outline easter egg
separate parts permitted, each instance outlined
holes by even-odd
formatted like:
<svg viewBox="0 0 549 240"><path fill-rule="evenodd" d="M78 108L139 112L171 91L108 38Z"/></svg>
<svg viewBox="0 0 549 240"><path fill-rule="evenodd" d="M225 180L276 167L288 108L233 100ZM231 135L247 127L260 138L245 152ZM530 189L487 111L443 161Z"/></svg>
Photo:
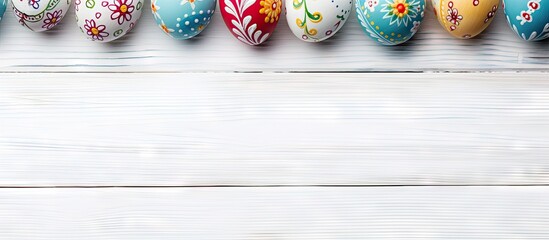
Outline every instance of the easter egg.
<svg viewBox="0 0 549 240"><path fill-rule="evenodd" d="M405 42L412 38L418 30L424 17L425 9L425 0L356 0L356 11L358 20L361 26L367 35L378 43L385 45L397 45Z"/></svg>
<svg viewBox="0 0 549 240"><path fill-rule="evenodd" d="M141 16L144 4L144 0L76 0L75 5L75 13L78 27L87 38L93 41L104 42L109 42L120 38L132 30Z"/></svg>
<svg viewBox="0 0 549 240"><path fill-rule="evenodd" d="M7 6L7 0L0 0L0 20L1 22L2 18Z"/></svg>
<svg viewBox="0 0 549 240"><path fill-rule="evenodd" d="M499 7L499 0L433 0L433 5L435 13L439 22L452 36L462 39L468 39L476 36L485 30L491 23Z"/></svg>
<svg viewBox="0 0 549 240"><path fill-rule="evenodd" d="M63 18L66 15L71 3L71 0L13 0L12 5L13 11L20 24L35 32L40 32L48 30L56 26Z"/></svg>
<svg viewBox="0 0 549 240"><path fill-rule="evenodd" d="M508 23L516 34L523 39L529 41L537 41L549 38L549 0L503 0L503 7Z"/></svg>
<svg viewBox="0 0 549 240"><path fill-rule="evenodd" d="M235 37L242 42L251 45L258 45L266 41L272 34L275 29L279 19L282 8L282 0L220 0L220 10L223 19L227 27L233 35Z"/></svg>
<svg viewBox="0 0 549 240"><path fill-rule="evenodd" d="M216 7L216 0L152 0L151 7L154 18L161 30L170 36L176 39L188 39L194 37L204 30L209 24Z"/></svg>
<svg viewBox="0 0 549 240"><path fill-rule="evenodd" d="M326 40L336 34L343 26L347 20L352 9L352 0L286 0L286 9L287 13L286 17L289 27L294 35L303 41L312 42L318 42Z"/></svg>

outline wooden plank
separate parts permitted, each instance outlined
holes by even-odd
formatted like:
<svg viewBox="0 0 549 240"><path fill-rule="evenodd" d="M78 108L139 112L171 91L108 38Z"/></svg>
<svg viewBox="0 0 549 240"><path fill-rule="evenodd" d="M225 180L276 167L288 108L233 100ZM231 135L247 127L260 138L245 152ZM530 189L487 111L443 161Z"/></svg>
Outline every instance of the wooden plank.
<svg viewBox="0 0 549 240"><path fill-rule="evenodd" d="M0 186L192 186L215 185L495 185L549 184L549 84L546 73L512 74L173 74L20 74L0 74Z"/></svg>
<svg viewBox="0 0 549 240"><path fill-rule="evenodd" d="M398 187L394 188L200 188L76 189L0 189L0 240L95 239L217 239L221 240L346 239L549 239L549 187Z"/></svg>
<svg viewBox="0 0 549 240"><path fill-rule="evenodd" d="M454 39L442 29L434 17L432 11L427 11L426 20L414 40L403 46L393 47L379 46L362 32L353 11L349 20L340 33L328 41L320 44L305 43L297 39L290 31L285 20L280 22L274 35L264 46L253 48L240 43L232 37L224 25L220 15L216 13L212 23L199 38L189 41L179 42L166 37L157 27L147 6L143 17L134 31L127 37L112 44L93 43L85 39L74 23L74 14L72 10L62 24L50 32L42 34L33 33L19 26L16 20L9 11L0 25L0 72L160 72L212 72L255 71L429 71L448 70L452 71L477 70L507 71L512 70L549 70L549 49L547 41L536 43L527 43L516 37L507 25L502 11L497 15L493 24L480 38L466 41Z"/></svg>

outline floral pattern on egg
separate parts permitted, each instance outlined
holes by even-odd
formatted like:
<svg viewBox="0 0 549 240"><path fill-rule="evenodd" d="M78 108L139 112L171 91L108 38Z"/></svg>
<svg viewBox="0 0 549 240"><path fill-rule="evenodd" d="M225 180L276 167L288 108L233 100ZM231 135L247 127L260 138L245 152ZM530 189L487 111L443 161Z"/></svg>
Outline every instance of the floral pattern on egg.
<svg viewBox="0 0 549 240"><path fill-rule="evenodd" d="M251 45L259 45L267 40L275 29L279 19L282 7L282 0L220 0L220 11L227 27L233 36L242 42Z"/></svg>
<svg viewBox="0 0 549 240"><path fill-rule="evenodd" d="M503 0L504 10L508 24L519 37L528 41L540 41L549 38L549 0Z"/></svg>
<svg viewBox="0 0 549 240"><path fill-rule="evenodd" d="M476 36L485 30L489 26L493 19L499 8L499 0L433 0L436 15L439 22L452 36L463 39L468 39Z"/></svg>
<svg viewBox="0 0 549 240"><path fill-rule="evenodd" d="M176 39L188 39L194 37L204 30L204 28L208 26L215 11L216 5L216 0L151 0L151 9L155 20L162 31Z"/></svg>
<svg viewBox="0 0 549 240"><path fill-rule="evenodd" d="M115 40L123 36L132 30L141 16L144 0L75 0L75 7L77 24L82 32L89 39L93 41L108 42Z"/></svg>
<svg viewBox="0 0 549 240"><path fill-rule="evenodd" d="M366 34L377 42L383 45L396 45L404 43L414 36L418 30L424 17L425 9L425 0L356 0L356 10L358 21Z"/></svg>
<svg viewBox="0 0 549 240"><path fill-rule="evenodd" d="M13 0L12 3L13 12L21 25L33 31L38 32L49 30L58 25L66 14L71 4L71 0Z"/></svg>
<svg viewBox="0 0 549 240"><path fill-rule="evenodd" d="M318 42L326 40L336 34L343 26L347 20L352 9L352 0L286 0L287 20L289 26L294 35L303 41L312 42Z"/></svg>

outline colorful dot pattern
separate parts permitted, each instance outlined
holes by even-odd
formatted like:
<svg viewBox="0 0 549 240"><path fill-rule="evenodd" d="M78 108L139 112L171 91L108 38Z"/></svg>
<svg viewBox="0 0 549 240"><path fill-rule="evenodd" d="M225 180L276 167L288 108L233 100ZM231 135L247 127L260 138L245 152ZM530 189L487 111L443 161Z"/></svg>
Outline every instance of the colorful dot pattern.
<svg viewBox="0 0 549 240"><path fill-rule="evenodd" d="M153 15L159 27L168 35L176 39L189 39L194 37L204 30L208 26L215 11L216 4L216 0L152 0L152 7Z"/></svg>

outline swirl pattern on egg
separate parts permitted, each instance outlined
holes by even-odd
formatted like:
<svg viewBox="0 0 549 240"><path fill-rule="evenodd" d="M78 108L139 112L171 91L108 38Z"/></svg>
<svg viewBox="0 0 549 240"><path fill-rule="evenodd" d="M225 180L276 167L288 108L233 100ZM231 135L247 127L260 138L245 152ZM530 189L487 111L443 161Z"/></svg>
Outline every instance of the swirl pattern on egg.
<svg viewBox="0 0 549 240"><path fill-rule="evenodd" d="M298 38L307 42L320 42L332 37L341 29L346 22L352 9L352 0L286 0L286 7L287 13L286 18L289 26L293 34Z"/></svg>
<svg viewBox="0 0 549 240"><path fill-rule="evenodd" d="M49 30L58 25L67 13L71 3L71 0L14 0L12 3L13 12L21 25L35 32L41 32Z"/></svg>

